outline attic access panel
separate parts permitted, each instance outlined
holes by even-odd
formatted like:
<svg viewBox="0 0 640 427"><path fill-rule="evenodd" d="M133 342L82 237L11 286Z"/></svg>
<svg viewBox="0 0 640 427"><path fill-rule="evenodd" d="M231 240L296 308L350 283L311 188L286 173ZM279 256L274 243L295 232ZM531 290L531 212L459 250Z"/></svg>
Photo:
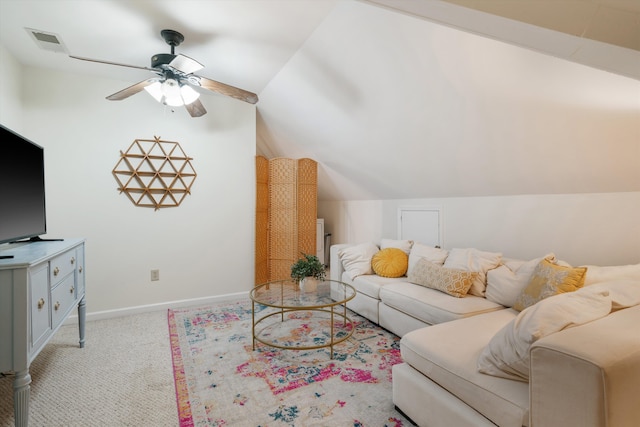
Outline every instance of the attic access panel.
<svg viewBox="0 0 640 427"><path fill-rule="evenodd" d="M442 224L442 207L398 207L398 239L405 240L411 240L430 246L437 247L443 247Z"/></svg>

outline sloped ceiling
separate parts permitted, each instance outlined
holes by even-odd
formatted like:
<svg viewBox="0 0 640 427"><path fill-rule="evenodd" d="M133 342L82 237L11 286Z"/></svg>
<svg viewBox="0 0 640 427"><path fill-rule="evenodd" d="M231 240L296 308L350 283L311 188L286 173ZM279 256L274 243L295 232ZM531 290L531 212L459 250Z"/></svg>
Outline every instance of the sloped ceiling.
<svg viewBox="0 0 640 427"><path fill-rule="evenodd" d="M15 0L0 0L0 42L21 64L113 79L113 92L149 77L146 71L83 62L38 48L25 28L57 33L71 54L146 67L152 54L169 51L158 33L166 27L183 32L186 40L177 50L204 63L203 75L259 94L257 151L267 156L310 157L320 162L320 200L379 199L518 194L639 191L640 69L638 2L631 0L576 0L566 1L512 0L153 0Z"/></svg>
<svg viewBox="0 0 640 427"><path fill-rule="evenodd" d="M579 63L640 79L640 2L633 0L575 0L551 1L529 0L446 0L440 1L388 0L368 0L369 2L385 6L392 10L407 13L462 30L489 37Z"/></svg>
<svg viewBox="0 0 640 427"><path fill-rule="evenodd" d="M472 9L574 36L580 38L602 42L607 44L640 51L640 2L633 0L573 0L569 1L509 0L443 0L448 3L460 5ZM396 0L370 0L377 3L390 6L401 4ZM404 8L408 7L407 2L402 2Z"/></svg>
<svg viewBox="0 0 640 427"><path fill-rule="evenodd" d="M388 7L422 2L388 1L340 2L260 95L258 130L258 151L266 156L310 157L320 161L319 200L391 199L499 195L640 191L640 82L635 80L528 48L522 48L480 34L479 25L471 32L458 30L450 21L445 26L431 18ZM562 38L558 32L534 28L543 39L575 44L575 37ZM491 16L494 25L505 20ZM385 3L384 7L372 7L372 3ZM578 44L592 43L579 37ZM623 52L636 52L622 47Z"/></svg>

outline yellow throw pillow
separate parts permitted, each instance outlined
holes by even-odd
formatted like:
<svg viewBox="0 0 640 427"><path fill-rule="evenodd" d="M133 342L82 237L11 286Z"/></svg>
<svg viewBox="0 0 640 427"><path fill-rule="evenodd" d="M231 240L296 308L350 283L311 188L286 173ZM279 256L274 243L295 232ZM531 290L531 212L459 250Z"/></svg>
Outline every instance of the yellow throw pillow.
<svg viewBox="0 0 640 427"><path fill-rule="evenodd" d="M475 279L480 273L457 269L446 268L428 261L425 259L420 259L409 274L408 281L422 286L437 290L458 298L463 297L467 294Z"/></svg>
<svg viewBox="0 0 640 427"><path fill-rule="evenodd" d="M569 267L554 264L547 259L543 259L536 267L527 286L518 297L513 308L516 310L521 311L528 307L533 305L545 298L558 294L575 291L583 286L587 269L586 267Z"/></svg>
<svg viewBox="0 0 640 427"><path fill-rule="evenodd" d="M394 278L404 276L408 267L408 256L402 249L389 247L378 251L372 258L372 269L378 276Z"/></svg>

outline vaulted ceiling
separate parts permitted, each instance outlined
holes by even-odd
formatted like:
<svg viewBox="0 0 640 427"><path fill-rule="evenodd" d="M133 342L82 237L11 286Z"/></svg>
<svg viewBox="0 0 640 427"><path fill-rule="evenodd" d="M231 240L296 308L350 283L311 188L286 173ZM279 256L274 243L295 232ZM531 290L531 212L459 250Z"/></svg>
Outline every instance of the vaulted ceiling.
<svg viewBox="0 0 640 427"><path fill-rule="evenodd" d="M473 32L460 31L461 22L470 17L470 11L439 2L429 13L450 18L446 26L418 14L373 7L363 2L340 2L260 95L258 147L269 156L309 157L321 160L320 200L395 199L468 196L639 191L640 186L640 111L640 81L576 63L535 49L518 47L526 42L555 41L550 46L574 44L588 49L592 41L491 16L468 22L476 27ZM509 27L520 43L506 43L482 32L506 33ZM638 65L638 51L611 46L613 51L632 52ZM424 2L384 2L391 4L420 5Z"/></svg>
<svg viewBox="0 0 640 427"><path fill-rule="evenodd" d="M151 55L169 51L158 33L167 27L184 33L186 41L175 50L203 62L202 75L259 94L257 152L269 156L312 157L320 163L320 198L324 200L406 198L545 193L640 191L640 124L640 6L636 0L571 0L564 1L512 0L211 0L168 0L146 1L104 0L0 0L0 43L22 64L114 79L114 92L147 77L145 71L73 60L65 53L134 65L148 66ZM58 54L38 46L27 29L52 33L63 43Z"/></svg>
<svg viewBox="0 0 640 427"><path fill-rule="evenodd" d="M73 0L0 0L0 42L24 64L114 77L124 79L140 74L136 71L108 68L71 61L64 55L52 55L39 49L24 29L28 28L57 34L70 54L138 65L147 65L152 54L168 50L159 36L160 29L172 28L184 33L187 41L178 49L206 64L209 77L244 85L253 91L260 92L339 2L353 0L244 0L240 2L231 0L157 0L153 1L87 0L80 2ZM376 5L450 26L545 52L640 79L640 2L633 0L570 0L550 1L528 0L354 0Z"/></svg>
<svg viewBox="0 0 640 427"><path fill-rule="evenodd" d="M633 0L568 0L550 1L526 0L444 0L445 5L436 5L432 2L405 0L369 0L395 10L402 11L460 29L511 43L555 56L640 79L640 2Z"/></svg>

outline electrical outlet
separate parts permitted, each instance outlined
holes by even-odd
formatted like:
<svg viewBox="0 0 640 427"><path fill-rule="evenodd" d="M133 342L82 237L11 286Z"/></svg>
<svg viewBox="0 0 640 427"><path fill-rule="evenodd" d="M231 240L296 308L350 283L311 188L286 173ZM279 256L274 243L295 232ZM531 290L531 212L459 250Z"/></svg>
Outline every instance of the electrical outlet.
<svg viewBox="0 0 640 427"><path fill-rule="evenodd" d="M154 269L152 270L151 271L151 281L159 281L160 279L159 271L158 269Z"/></svg>

